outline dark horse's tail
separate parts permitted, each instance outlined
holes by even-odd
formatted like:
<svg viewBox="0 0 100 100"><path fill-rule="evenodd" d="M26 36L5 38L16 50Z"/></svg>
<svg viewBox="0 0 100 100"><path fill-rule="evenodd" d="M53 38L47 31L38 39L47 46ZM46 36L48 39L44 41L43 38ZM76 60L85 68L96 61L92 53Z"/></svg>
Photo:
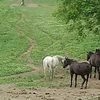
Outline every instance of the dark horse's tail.
<svg viewBox="0 0 100 100"><path fill-rule="evenodd" d="M89 63L89 67L88 65L89 69L89 73L92 73L92 67Z"/></svg>
<svg viewBox="0 0 100 100"><path fill-rule="evenodd" d="M92 67L89 63L87 66L88 71L89 75L92 71Z"/></svg>

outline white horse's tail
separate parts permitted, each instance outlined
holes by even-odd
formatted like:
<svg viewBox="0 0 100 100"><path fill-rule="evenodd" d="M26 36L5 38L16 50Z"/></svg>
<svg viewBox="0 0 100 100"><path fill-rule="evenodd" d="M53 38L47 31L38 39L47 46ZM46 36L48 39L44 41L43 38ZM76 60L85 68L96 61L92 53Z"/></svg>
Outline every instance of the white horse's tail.
<svg viewBox="0 0 100 100"><path fill-rule="evenodd" d="M46 63L44 59L43 61L43 65L44 73L45 80L46 78L46 74L47 62Z"/></svg>

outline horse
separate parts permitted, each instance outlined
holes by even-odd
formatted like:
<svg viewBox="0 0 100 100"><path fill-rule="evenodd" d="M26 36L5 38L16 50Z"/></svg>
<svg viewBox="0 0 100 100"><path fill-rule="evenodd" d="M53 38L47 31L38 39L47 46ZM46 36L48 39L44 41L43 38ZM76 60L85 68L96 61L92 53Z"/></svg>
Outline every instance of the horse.
<svg viewBox="0 0 100 100"><path fill-rule="evenodd" d="M67 58L64 60L63 67L64 68L66 68L69 64L70 68L70 73L71 79L71 83L70 87L72 87L73 74L74 75L75 73L75 88L77 85L77 76L80 75L81 75L81 76L83 80L81 87L82 90L83 88L83 86L86 80L86 83L85 88L87 88L87 86L89 75L91 71L91 67L89 63L85 62L80 62L80 63L75 60ZM85 79L85 74L87 76Z"/></svg>
<svg viewBox="0 0 100 100"><path fill-rule="evenodd" d="M48 69L49 70L49 79L50 79L50 76L52 80L54 78L55 70L57 67L60 61L62 63L64 62L65 59L65 57L57 55L56 56L48 56L43 59L43 67L44 67L44 76L46 80L47 75L46 75L46 69ZM52 77L51 76L52 76Z"/></svg>
<svg viewBox="0 0 100 100"><path fill-rule="evenodd" d="M95 56L95 54L93 52L89 51L88 53L87 51L87 61L89 61L90 65L92 66L90 67L95 67L94 74L94 78L96 78L96 68L95 63L92 62L94 61L89 60L92 55L92 60L94 60ZM91 70L90 77L91 79L92 73L92 72Z"/></svg>
<svg viewBox="0 0 100 100"><path fill-rule="evenodd" d="M100 81L100 51L96 49L95 53L92 53L92 54L89 52L88 51L87 58L92 68L93 65L95 67L94 74L95 72L94 77L95 79L96 77L96 69L98 72L98 78ZM91 78L91 73L90 76Z"/></svg>
<svg viewBox="0 0 100 100"><path fill-rule="evenodd" d="M96 49L95 53L100 56L100 49Z"/></svg>

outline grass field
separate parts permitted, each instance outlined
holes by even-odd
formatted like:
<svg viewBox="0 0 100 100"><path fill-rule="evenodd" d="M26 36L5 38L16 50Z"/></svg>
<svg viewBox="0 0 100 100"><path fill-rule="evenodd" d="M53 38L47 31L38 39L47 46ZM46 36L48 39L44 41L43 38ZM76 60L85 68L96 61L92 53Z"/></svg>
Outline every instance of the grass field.
<svg viewBox="0 0 100 100"><path fill-rule="evenodd" d="M25 65L28 59L28 57L27 56L23 57L19 62L18 57L28 49L30 45L29 41L21 34L20 35L20 30L18 30L17 26L20 26L21 30L25 35L33 40L36 46L34 48L31 52L31 54L30 54L34 64L40 66L42 66L42 60L45 56L50 55L61 55L70 57L75 59L82 60L86 60L86 53L89 51L95 51L95 49L100 47L100 37L91 33L91 34L86 31L86 37L84 38L78 36L77 31L71 32L68 31L68 26L59 21L55 18L52 15L57 6L56 0L30 0L26 1L25 7L20 5L20 0L0 0L0 49L0 76L9 76L9 75L21 73L30 71L34 70L30 67ZM3 81L7 83L10 81L11 82L15 82L11 79L7 80L9 79ZM43 78L43 75L40 75L39 79ZM0 82L3 83L2 80L1 78ZM19 82L21 80L19 79L18 79ZM25 80L26 79L22 80L25 81ZM14 80L16 81L17 79Z"/></svg>

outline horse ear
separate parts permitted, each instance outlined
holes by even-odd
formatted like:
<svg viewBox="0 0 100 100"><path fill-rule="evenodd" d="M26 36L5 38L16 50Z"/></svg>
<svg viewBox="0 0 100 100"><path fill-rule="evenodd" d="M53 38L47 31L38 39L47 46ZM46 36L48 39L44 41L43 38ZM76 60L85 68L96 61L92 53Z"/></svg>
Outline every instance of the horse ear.
<svg viewBox="0 0 100 100"><path fill-rule="evenodd" d="M68 59L66 56L65 59Z"/></svg>
<svg viewBox="0 0 100 100"><path fill-rule="evenodd" d="M98 49L95 50L98 51Z"/></svg>
<svg viewBox="0 0 100 100"><path fill-rule="evenodd" d="M100 51L100 49L96 49L96 53L98 51Z"/></svg>

